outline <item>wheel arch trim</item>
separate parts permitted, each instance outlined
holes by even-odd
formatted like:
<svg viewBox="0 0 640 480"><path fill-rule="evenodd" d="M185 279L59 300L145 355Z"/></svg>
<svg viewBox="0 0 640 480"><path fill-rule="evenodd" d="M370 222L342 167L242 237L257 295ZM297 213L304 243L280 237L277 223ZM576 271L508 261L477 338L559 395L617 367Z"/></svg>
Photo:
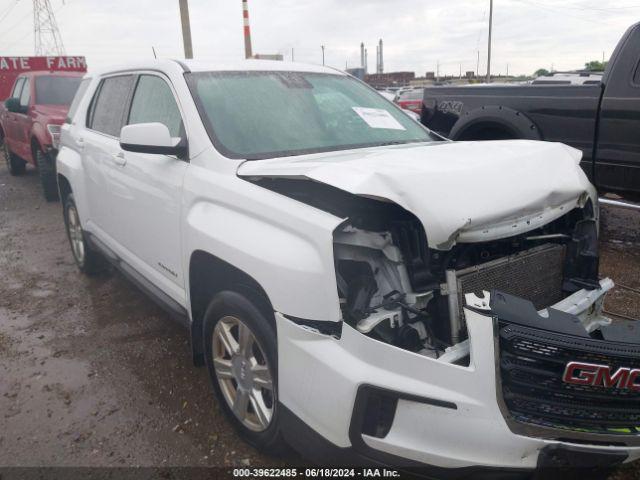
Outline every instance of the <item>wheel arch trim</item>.
<svg viewBox="0 0 640 480"><path fill-rule="evenodd" d="M528 116L523 113L508 107L496 105L489 105L465 112L454 125L450 133L450 138L457 140L465 134L469 129L483 124L492 125L497 125L521 139L534 140L543 140L542 134L537 125Z"/></svg>

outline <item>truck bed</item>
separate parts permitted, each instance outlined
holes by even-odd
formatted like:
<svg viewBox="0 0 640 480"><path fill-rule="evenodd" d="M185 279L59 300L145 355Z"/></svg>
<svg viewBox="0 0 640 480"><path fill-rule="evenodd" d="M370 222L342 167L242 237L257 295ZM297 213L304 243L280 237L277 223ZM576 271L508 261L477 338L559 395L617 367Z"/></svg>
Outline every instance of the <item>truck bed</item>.
<svg viewBox="0 0 640 480"><path fill-rule="evenodd" d="M601 85L478 85L457 87L438 87L426 88L424 94L424 108L422 120L429 128L446 137L458 140L473 140L482 139L482 132L473 130L473 116L492 117L495 124L507 132L503 138L525 138L563 142L580 149L584 152L584 163L591 161L597 111L602 91ZM460 118L468 117L463 128L453 127ZM517 129L512 136L507 135L512 129Z"/></svg>

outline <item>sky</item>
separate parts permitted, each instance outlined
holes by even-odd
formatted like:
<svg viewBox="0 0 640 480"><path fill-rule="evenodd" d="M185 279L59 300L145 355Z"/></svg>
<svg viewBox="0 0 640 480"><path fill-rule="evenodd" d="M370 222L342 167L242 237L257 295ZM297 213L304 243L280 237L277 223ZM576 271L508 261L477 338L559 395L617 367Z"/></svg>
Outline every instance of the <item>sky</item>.
<svg viewBox="0 0 640 480"><path fill-rule="evenodd" d="M324 44L327 64L341 69L360 66L360 43L364 42L368 49L369 72L375 69L377 40L383 38L385 71L414 71L419 77L438 68L441 75L456 75L461 71L476 70L480 51L479 74L486 73L489 0L249 0L249 5L254 53L280 53L291 60L292 50L296 61L321 63ZM625 30L640 19L640 0L494 0L492 73L530 74L539 68L562 70L582 68L585 62L609 56ZM152 46L160 57L183 58L178 0L50 0L68 55L85 55L90 69L153 56ZM194 57L201 60L222 62L242 58L244 54L241 0L189 0L191 19ZM0 0L0 56L32 55L34 50L32 0Z"/></svg>

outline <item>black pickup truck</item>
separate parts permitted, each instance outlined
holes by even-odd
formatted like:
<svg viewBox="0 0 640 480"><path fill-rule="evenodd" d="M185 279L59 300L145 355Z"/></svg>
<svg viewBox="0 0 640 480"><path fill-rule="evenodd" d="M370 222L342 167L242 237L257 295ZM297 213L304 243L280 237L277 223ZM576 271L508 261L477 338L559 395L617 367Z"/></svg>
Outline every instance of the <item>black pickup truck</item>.
<svg viewBox="0 0 640 480"><path fill-rule="evenodd" d="M584 152L582 165L593 183L603 192L613 191L634 199L640 198L640 22L629 28L614 51L600 84L567 86L553 85L487 85L425 88L424 105L421 120L430 129L446 137L456 140L526 139L554 141L565 143L580 149Z"/></svg>

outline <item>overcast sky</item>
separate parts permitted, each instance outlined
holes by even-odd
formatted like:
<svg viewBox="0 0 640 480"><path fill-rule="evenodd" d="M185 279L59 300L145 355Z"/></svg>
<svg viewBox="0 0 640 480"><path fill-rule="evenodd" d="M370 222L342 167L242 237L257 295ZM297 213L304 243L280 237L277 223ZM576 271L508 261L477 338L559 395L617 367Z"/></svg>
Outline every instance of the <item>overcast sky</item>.
<svg viewBox="0 0 640 480"><path fill-rule="evenodd" d="M326 63L339 68L360 65L359 46L362 40L369 48L369 71L375 69L375 46L379 37L385 41L385 71L410 70L421 76L427 71L434 71L439 61L441 74L457 74L461 65L463 71L476 69L477 54L480 50L480 74L486 71L489 0L249 0L254 53L281 53L290 60L292 47L297 61L321 63L321 45L326 45ZM640 0L494 0L493 73L505 73L508 64L510 73L529 74L541 67L562 70L581 68L586 61L609 56L623 32L633 23L640 20ZM152 45L161 57L179 58L183 56L179 17L178 0L63 0L51 0L68 55L86 55L90 68L152 56ZM242 0L189 0L195 58L222 61L243 58ZM0 55L33 55L32 0L0 0Z"/></svg>

